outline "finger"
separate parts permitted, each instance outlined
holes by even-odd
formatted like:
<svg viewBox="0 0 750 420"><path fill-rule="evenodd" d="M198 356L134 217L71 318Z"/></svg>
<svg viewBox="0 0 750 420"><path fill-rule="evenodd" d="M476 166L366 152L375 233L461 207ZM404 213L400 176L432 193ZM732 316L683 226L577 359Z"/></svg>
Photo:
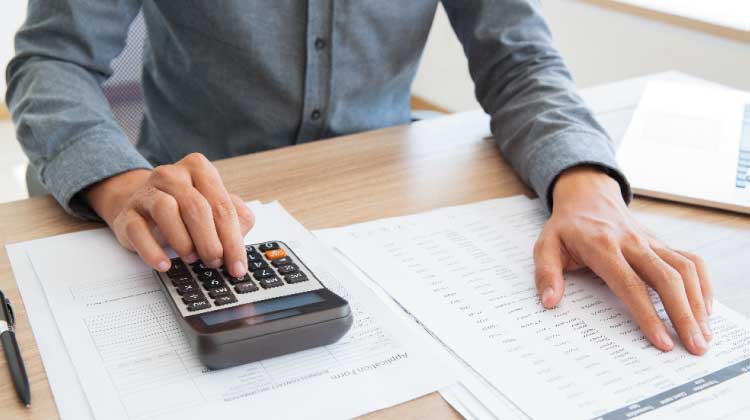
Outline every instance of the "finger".
<svg viewBox="0 0 750 420"><path fill-rule="evenodd" d="M710 342L712 335L708 323L708 314L704 303L704 299L696 266L691 260L669 248L656 246L651 246L655 253L678 272L682 278L684 287L693 316L697 322L706 340Z"/></svg>
<svg viewBox="0 0 750 420"><path fill-rule="evenodd" d="M235 194L230 194L230 198L231 198L235 206L240 224L240 228L243 238L251 230L255 223L255 218L254 214L250 208L244 203L240 197Z"/></svg>
<svg viewBox="0 0 750 420"><path fill-rule="evenodd" d="M195 262L198 258L193 245L192 239L182 219L177 200L172 196L159 190L156 190L143 201L143 209L156 224L166 241L185 262L190 263Z"/></svg>
<svg viewBox="0 0 750 420"><path fill-rule="evenodd" d="M190 173L175 165L163 165L154 169L151 180L154 186L160 190L174 197L177 201L180 214L200 258L208 266L217 268L222 265L223 248L215 227L211 208L205 197L194 187Z"/></svg>
<svg viewBox="0 0 750 420"><path fill-rule="evenodd" d="M234 277L242 277L247 271L247 259L238 216L233 202L221 179L217 170L206 158L199 154L192 154L186 159L191 168L191 176L195 187L208 201L210 205L214 222L223 250L224 263Z"/></svg>
<svg viewBox="0 0 750 420"><path fill-rule="evenodd" d="M615 295L622 300L628 311L640 328L645 337L656 347L663 351L669 351L674 347L674 343L667 331L666 327L657 313L648 292L647 286L634 270L630 266L616 243L611 239L604 236L590 242L591 247L587 252L581 254L586 256L583 262L593 271L606 282Z"/></svg>
<svg viewBox="0 0 750 420"><path fill-rule="evenodd" d="M712 307L714 294L707 267L703 259L696 255L688 252L678 250L676 252L691 260L695 265L698 275L706 309L707 314L710 316L712 312Z"/></svg>
<svg viewBox="0 0 750 420"><path fill-rule="evenodd" d="M559 237L551 233L547 233L543 231L536 243L534 250L535 274L535 281L538 292L540 293L543 306L548 309L552 308L558 304L562 297L564 289L563 272L564 267L561 242Z"/></svg>
<svg viewBox="0 0 750 420"><path fill-rule="evenodd" d="M127 239L132 247L147 264L158 271L165 272L170 268L171 264L170 260L152 234L151 230L148 223L141 215L134 211L128 215L124 228Z"/></svg>
<svg viewBox="0 0 750 420"><path fill-rule="evenodd" d="M700 327L694 317L690 305L682 276L673 268L663 260L646 243L624 247L623 252L627 260L636 272L656 290L673 325L686 349L693 354L700 355L704 354L708 347Z"/></svg>

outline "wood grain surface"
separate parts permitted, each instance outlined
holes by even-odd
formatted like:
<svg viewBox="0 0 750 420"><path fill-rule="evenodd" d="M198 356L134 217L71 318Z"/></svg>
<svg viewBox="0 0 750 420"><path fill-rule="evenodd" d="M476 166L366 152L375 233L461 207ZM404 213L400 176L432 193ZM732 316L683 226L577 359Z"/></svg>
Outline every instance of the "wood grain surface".
<svg viewBox="0 0 750 420"><path fill-rule="evenodd" d="M442 207L519 194L531 195L530 191L521 183L501 157L493 141L489 139L488 118L480 112L467 112L427 121L269 151L215 162L229 188L246 200L278 201L309 229L339 226L378 218L414 213ZM12 301L17 314L17 333L32 385L32 407L26 410L19 402L8 375L4 358L0 357L0 419L53 419L58 417L47 379L9 263L6 251L3 246L0 250L0 287ZM0 205L0 243L5 244L98 227L103 225L78 220L65 214L53 199L48 196ZM366 419L454 419L460 417L436 392L409 402L367 415ZM750 227L750 218L729 213L638 198L633 205L640 209L731 226Z"/></svg>

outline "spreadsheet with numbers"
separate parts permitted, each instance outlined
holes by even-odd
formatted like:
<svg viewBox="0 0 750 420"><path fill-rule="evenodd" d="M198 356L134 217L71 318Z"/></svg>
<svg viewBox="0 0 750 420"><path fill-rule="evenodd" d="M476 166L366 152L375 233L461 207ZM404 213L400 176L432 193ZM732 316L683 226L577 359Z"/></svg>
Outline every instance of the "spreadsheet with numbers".
<svg viewBox="0 0 750 420"><path fill-rule="evenodd" d="M651 346L628 315L622 303L615 298L600 278L585 272L566 275L564 298L555 310L545 310L540 304L534 281L533 245L548 214L535 202L524 199L496 200L314 232L347 256L433 334L484 377L495 388L522 411L517 418L550 419L564 412L567 418L622 419L653 415L668 417L700 413L701 418L741 418L750 414L744 398L750 388L750 320L717 302L710 322L714 335L708 354L702 357L692 356L680 346L666 353ZM735 244L749 241L739 232L729 230L700 234L692 223L640 214L642 221L667 240L706 250L710 260L722 261L710 251L717 240ZM655 293L652 297L662 319L672 327ZM685 406L708 399L687 411ZM544 395L545 404L539 404L539 395Z"/></svg>

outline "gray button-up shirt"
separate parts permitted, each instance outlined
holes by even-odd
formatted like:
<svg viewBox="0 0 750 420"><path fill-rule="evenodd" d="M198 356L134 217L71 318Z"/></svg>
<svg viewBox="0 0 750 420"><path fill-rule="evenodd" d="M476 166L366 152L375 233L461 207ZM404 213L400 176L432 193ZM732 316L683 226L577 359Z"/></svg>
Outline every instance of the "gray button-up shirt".
<svg viewBox="0 0 750 420"><path fill-rule="evenodd" d="M437 0L223 0L219 1L197 0L30 0L27 19L16 38L16 55L7 68L7 99L17 130L17 135L44 185L69 212L85 217L96 217L76 193L98 181L127 170L172 162L192 152L203 152L210 160L410 122L410 87L434 16ZM616 170L608 137L575 93L570 76L552 42L535 0L442 0L453 27L465 50L480 104L491 117L491 129L505 157L542 198L548 199L550 186L561 171L578 164L597 164L620 181L625 196L630 195L625 180ZM112 72L110 62L123 50L128 27L141 8L147 29L142 81L147 109L137 148L130 144L113 117L100 87Z"/></svg>

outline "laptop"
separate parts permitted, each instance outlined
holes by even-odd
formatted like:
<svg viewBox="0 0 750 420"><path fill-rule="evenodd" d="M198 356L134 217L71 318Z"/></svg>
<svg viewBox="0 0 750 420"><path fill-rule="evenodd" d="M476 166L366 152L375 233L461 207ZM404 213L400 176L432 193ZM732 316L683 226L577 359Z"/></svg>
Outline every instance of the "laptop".
<svg viewBox="0 0 750 420"><path fill-rule="evenodd" d="M630 181L636 194L750 214L750 94L726 88L670 81L654 81L647 85L617 153L618 163Z"/></svg>

